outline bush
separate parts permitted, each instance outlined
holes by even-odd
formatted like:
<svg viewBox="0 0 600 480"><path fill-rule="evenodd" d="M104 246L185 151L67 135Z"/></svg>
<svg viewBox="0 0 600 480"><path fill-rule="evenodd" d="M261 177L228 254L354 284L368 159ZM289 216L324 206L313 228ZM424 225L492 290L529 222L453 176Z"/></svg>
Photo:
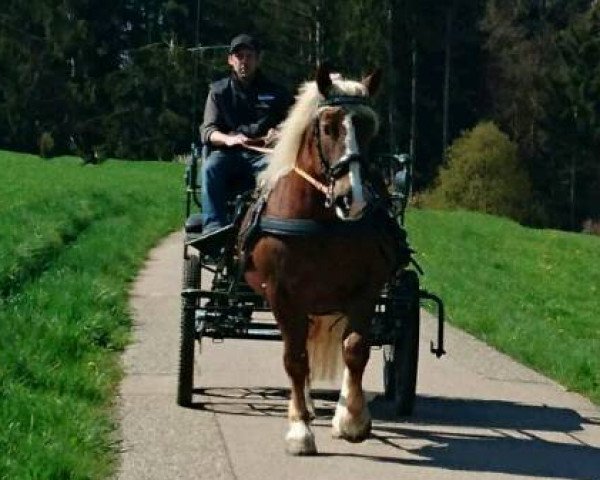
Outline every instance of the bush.
<svg viewBox="0 0 600 480"><path fill-rule="evenodd" d="M48 158L50 157L55 145L54 138L50 132L45 131L41 135L39 139L39 147L40 157L44 158Z"/></svg>
<svg viewBox="0 0 600 480"><path fill-rule="evenodd" d="M519 164L516 145L492 122L481 122L471 130L467 131L449 147L447 164L441 169L432 190L423 195L422 201L424 205L435 208L461 208L509 217L518 221L524 221L529 215L528 207L531 202L531 185L525 169Z"/></svg>

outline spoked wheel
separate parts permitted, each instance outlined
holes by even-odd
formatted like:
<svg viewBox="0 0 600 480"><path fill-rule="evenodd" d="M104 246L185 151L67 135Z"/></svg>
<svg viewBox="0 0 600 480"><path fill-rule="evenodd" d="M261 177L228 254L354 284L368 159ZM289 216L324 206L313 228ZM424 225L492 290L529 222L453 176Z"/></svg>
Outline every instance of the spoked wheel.
<svg viewBox="0 0 600 480"><path fill-rule="evenodd" d="M415 271L407 270L402 273L390 289L390 294L395 300L389 303L391 310L390 315L397 326L395 330L395 337L392 344L384 346L384 369L383 373L385 398L394 402L394 410L397 415L406 416L412 414L415 401L418 364L420 318L419 305L419 280Z"/></svg>
<svg viewBox="0 0 600 480"><path fill-rule="evenodd" d="M186 407L191 406L192 402L194 370L194 357L196 334L195 316L196 308L196 299L192 296L182 296L181 307L180 341L179 358L179 367L177 401L178 405ZM182 286L183 290L190 289L195 289L200 287L200 273L201 267L198 255L191 254L188 259L184 259L183 276Z"/></svg>

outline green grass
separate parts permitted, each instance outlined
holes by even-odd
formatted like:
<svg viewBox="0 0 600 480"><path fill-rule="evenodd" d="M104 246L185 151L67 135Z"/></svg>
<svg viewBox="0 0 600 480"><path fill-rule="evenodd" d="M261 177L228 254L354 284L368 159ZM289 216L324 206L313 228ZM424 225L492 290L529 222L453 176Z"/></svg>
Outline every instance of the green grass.
<svg viewBox="0 0 600 480"><path fill-rule="evenodd" d="M407 227L411 244L418 252L417 259L427 273L421 279L426 288L439 294L444 300L451 322L535 369L553 378L568 388L586 395L596 404L600 404L600 266L600 238L551 230L528 229L508 220L476 213L426 210L413 210L408 214Z"/></svg>
<svg viewBox="0 0 600 480"><path fill-rule="evenodd" d="M36 157L0 151L0 311L0 479L102 479L114 472L116 445L113 404L121 371L118 354L128 342L130 326L127 298L129 285L147 252L160 238L182 224L182 167L171 163L109 161L99 166L82 167L76 158L60 158L45 162Z"/></svg>

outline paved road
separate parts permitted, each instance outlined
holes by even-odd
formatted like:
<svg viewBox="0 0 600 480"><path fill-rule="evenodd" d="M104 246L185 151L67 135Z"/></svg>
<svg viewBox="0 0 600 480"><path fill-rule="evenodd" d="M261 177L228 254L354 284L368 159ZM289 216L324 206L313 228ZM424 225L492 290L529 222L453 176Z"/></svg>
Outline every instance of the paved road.
<svg viewBox="0 0 600 480"><path fill-rule="evenodd" d="M175 233L152 252L132 291L131 304L135 319L135 340L123 357L127 375L122 384L119 401L123 452L119 480L216 479L260 480L447 479L600 479L600 410L581 397L511 360L456 329L447 329L447 356L440 360L427 353L429 339L434 338L433 321L427 318L423 320L417 410L410 420L393 420L387 403L381 400L381 353L374 350L364 385L369 393L374 423L373 436L362 444L351 444L330 438L330 422L335 404L334 385L318 385L318 417L314 429L320 456L293 458L284 453L287 382L281 361L280 342L230 341L220 344L204 343L200 361L201 372L195 383L202 388L195 397L195 409L183 409L175 405L179 324L179 292L181 265L181 236Z"/></svg>

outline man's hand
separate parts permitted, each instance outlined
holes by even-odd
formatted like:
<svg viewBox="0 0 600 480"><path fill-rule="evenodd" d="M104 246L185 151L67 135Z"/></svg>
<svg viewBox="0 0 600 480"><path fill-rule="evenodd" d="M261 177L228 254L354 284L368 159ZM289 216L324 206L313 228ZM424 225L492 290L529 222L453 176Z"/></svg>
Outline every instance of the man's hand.
<svg viewBox="0 0 600 480"><path fill-rule="evenodd" d="M224 146L228 147L243 146L248 139L244 134L240 133L229 134L221 132L217 130L211 133L208 140L212 145L217 147Z"/></svg>
<svg viewBox="0 0 600 480"><path fill-rule="evenodd" d="M232 135L227 135L227 137L224 142L227 147L231 147L243 145L248 141L248 137L247 137L243 134L240 133Z"/></svg>

